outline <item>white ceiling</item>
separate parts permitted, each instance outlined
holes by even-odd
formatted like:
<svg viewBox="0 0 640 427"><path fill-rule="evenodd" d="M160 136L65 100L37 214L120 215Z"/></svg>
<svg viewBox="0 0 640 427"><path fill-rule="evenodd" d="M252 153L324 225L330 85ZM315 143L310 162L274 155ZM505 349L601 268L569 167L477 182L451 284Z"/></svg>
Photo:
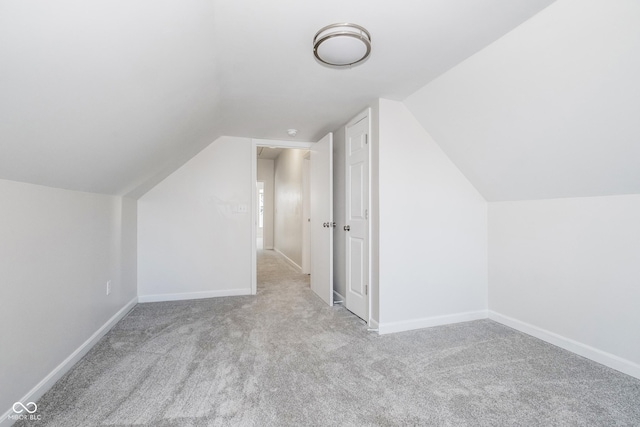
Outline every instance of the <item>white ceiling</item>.
<svg viewBox="0 0 640 427"><path fill-rule="evenodd" d="M299 128L298 141L316 140L343 123L377 97L400 100L519 25L553 1L547 0L428 0L373 2L366 0L325 0L319 3L294 0L200 0L180 1L158 0L25 0L0 2L0 178L79 190L118 194L149 187L148 183L170 172L222 134L270 139L288 139L286 128ZM319 65L312 56L311 43L315 32L324 25L348 20L365 26L372 34L373 51L369 61L351 69L334 69Z"/></svg>
<svg viewBox="0 0 640 427"><path fill-rule="evenodd" d="M450 158L488 201L539 199L640 193L640 1L563 0L555 3L507 35L433 81L403 101Z"/></svg>

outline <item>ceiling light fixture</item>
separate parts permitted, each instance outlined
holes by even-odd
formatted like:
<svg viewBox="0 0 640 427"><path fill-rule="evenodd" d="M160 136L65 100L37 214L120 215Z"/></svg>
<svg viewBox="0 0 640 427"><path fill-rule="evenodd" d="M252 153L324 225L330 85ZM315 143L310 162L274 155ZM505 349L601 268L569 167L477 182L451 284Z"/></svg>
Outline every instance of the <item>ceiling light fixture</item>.
<svg viewBox="0 0 640 427"><path fill-rule="evenodd" d="M333 66L348 66L356 64L365 60L369 55L371 51L371 37L369 32L361 26L350 23L338 23L324 27L318 31L313 40L313 49L315 57L322 63Z"/></svg>

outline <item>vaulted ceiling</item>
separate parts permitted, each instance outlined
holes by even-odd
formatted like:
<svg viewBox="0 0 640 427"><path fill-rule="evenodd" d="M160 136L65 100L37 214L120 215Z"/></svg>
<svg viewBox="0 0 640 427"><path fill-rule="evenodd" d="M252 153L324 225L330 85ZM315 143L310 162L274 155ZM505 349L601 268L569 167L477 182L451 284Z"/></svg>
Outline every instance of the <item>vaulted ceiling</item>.
<svg viewBox="0 0 640 427"><path fill-rule="evenodd" d="M140 195L156 178L164 176L222 134L271 139L288 139L286 128L299 128L298 140L314 141L334 129L378 97L402 100L522 23L553 2L549 0L402 0L394 2L374 2L366 0L326 0L318 3L295 0L187 0L58 0L0 1L0 178L92 192ZM373 54L362 66L339 70L319 65L312 56L311 43L316 30L325 25L346 20L365 26L372 34ZM449 144L456 144L456 138L427 120L426 127Z"/></svg>

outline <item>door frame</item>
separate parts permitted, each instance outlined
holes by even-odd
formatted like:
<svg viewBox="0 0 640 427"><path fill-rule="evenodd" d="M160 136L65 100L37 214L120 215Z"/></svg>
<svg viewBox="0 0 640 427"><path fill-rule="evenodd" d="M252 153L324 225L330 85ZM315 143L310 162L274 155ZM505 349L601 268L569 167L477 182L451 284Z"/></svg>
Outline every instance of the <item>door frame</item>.
<svg viewBox="0 0 640 427"><path fill-rule="evenodd" d="M257 178L257 147L270 147L281 148L304 149L309 149L313 146L313 142L288 141L282 140L252 139L251 150L251 188L252 194L250 211L252 216L251 221L251 248L252 248L250 269L251 273L251 294L254 295L257 293L257 244L256 240L257 234L256 222L257 218L257 190L256 186Z"/></svg>
<svg viewBox="0 0 640 427"><path fill-rule="evenodd" d="M346 145L347 131L348 127L356 124L364 119L368 119L368 136L369 142L367 145L368 179L368 186L367 190L368 194L368 218L367 225L368 267L367 269L369 290L367 294L367 302L368 308L366 321L368 326L372 327L372 296L373 292L372 279L373 255L371 242L372 234L372 217L374 214L371 209L372 205L372 143L372 119L371 115L372 109L369 107L364 110L355 116L345 124L345 142L344 146L345 154L345 196L347 193L346 168L347 170L346 155L347 143ZM345 199L345 210L347 209L349 201ZM345 256L348 256L347 251L345 247ZM345 308L347 295L345 295ZM345 286L347 283L346 276L345 278ZM345 211L345 221L347 212ZM345 238L345 246L347 243ZM345 258L345 263L348 261Z"/></svg>
<svg viewBox="0 0 640 427"><path fill-rule="evenodd" d="M311 245L310 212L310 156L311 150L303 157L303 208L302 223L303 231L302 235L303 239L302 258L301 269L303 274L310 275L311 265Z"/></svg>
<svg viewBox="0 0 640 427"><path fill-rule="evenodd" d="M259 199L258 194L259 196L258 186L259 188L261 183L262 185L263 194L264 194L265 186L265 182L256 180L256 202L255 200L256 206L256 224L260 223L259 222L259 215L258 211L259 203ZM262 235L263 241L263 250L264 248L264 239L265 235L264 228L264 219L265 213L263 209L263 231ZM256 225L256 238L257 236L257 231L260 227ZM264 206L264 198L263 200L263 208ZM256 244L257 246L257 241Z"/></svg>

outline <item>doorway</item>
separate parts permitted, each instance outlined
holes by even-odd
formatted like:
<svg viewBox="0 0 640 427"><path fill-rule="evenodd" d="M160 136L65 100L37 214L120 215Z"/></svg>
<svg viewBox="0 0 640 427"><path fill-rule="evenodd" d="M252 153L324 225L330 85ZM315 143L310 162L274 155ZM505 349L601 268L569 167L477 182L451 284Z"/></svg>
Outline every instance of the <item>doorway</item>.
<svg viewBox="0 0 640 427"><path fill-rule="evenodd" d="M303 253L311 252L309 248L303 249L303 236L304 224L308 219L302 203L307 194L303 189L303 170L304 160L311 143L267 140L253 140L252 167L253 173L252 180L255 184L254 206L252 210L254 217L252 235L253 246L252 263L252 293L257 293L257 267L258 255L269 255L261 258L261 265L265 266L265 260L285 261L293 273L302 274ZM260 249L260 188L258 182L263 182L263 220L262 225L263 245Z"/></svg>
<svg viewBox="0 0 640 427"><path fill-rule="evenodd" d="M305 180L302 187L307 188L307 181L311 188L303 192L310 195L309 210L303 205L298 230L303 234L310 234L310 244L309 248L312 290L329 305L333 305L334 290L333 263L333 240L337 234L341 235L340 246L345 246L344 257L341 261L343 270L338 275L344 278L343 284L347 284L344 294L345 307L370 324L371 303L369 286L371 253L369 245L370 225L369 217L370 203L370 173L369 160L370 111L367 109L344 126L341 131L341 143L333 150L333 134L329 134L317 143L304 143L262 140L254 140L254 152L292 148L298 149L307 148L310 154L307 158L302 158ZM345 203L339 208L345 215L339 214L340 220L334 222L333 201L333 159L336 155L341 158L338 167L341 171L337 187L343 189L337 193ZM274 249L282 253L299 271L303 271L303 264L307 265L306 255L292 259L281 249L277 236L274 240ZM252 264L252 292L257 293L257 248L254 244ZM258 155L254 153L253 182L257 179ZM278 204L274 199L274 218L281 217ZM275 218L274 223L275 235L283 225ZM257 230L255 225L252 234L255 243ZM322 200L314 208L313 200ZM316 172L326 167L327 171L320 174ZM257 213L257 200L254 196L256 207L253 211ZM320 280L314 287L314 278ZM265 199L269 195L265 186ZM318 190L322 196L313 195ZM350 210L344 212L345 204ZM354 228L351 234L351 223Z"/></svg>

